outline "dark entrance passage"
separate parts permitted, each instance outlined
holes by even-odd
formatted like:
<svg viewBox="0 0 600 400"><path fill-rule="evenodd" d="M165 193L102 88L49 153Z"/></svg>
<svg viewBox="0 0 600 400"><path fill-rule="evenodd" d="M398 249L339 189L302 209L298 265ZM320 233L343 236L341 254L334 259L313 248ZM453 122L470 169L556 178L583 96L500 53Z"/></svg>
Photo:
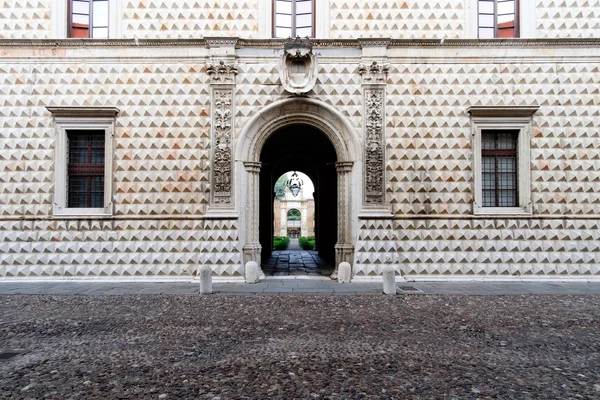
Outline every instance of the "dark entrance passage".
<svg viewBox="0 0 600 400"><path fill-rule="evenodd" d="M337 160L335 149L326 136L318 130L304 125L294 125L279 130L272 134L263 146L260 159L262 165L260 174L259 209L259 238L262 249L261 259L266 263L271 258L274 232L274 185L278 177L290 170L302 172L311 179L315 187L314 197L315 203L315 251L320 258L331 264L335 262L335 246L337 238L337 174L335 164Z"/></svg>

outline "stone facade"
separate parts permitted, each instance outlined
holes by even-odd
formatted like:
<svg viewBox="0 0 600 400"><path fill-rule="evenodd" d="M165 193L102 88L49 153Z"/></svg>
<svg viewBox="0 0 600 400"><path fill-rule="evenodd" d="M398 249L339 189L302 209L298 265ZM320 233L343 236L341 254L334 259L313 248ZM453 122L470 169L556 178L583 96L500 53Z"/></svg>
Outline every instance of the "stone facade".
<svg viewBox="0 0 600 400"><path fill-rule="evenodd" d="M173 2L121 0L120 29L125 40L74 41L54 39L54 3L48 0L0 1L0 113L0 278L64 278L191 279L201 265L211 265L216 276L243 278L243 262L257 259L255 204L262 136L291 122L310 124L326 133L339 153L338 160L338 261L350 261L355 278L377 276L389 262L407 279L598 279L600 275L600 93L600 3L594 2L535 1L535 39L478 41L468 36L468 12L462 0L408 1L394 8L389 1L368 2L330 0L328 38L313 41L319 65L314 89L300 97L284 91L279 72L283 40L263 40L260 25L264 9L262 1ZM113 140L112 214L104 217L53 216L56 158L56 124L47 107L117 107ZM473 124L468 108L481 106L516 108L529 105L539 108L531 117L530 184L531 214L475 215ZM381 79L364 80L375 62Z"/></svg>

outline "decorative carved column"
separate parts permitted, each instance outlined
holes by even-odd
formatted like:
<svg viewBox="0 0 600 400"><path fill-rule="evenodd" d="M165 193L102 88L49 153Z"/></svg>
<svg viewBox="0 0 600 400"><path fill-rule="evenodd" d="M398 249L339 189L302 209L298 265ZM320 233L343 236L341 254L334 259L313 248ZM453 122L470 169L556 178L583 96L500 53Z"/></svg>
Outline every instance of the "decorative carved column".
<svg viewBox="0 0 600 400"><path fill-rule="evenodd" d="M385 207L385 89L389 65L373 62L369 67L363 64L359 65L359 72L362 77L362 82L364 97L364 161L365 165L364 188L364 195L363 202L366 207L373 208Z"/></svg>
<svg viewBox="0 0 600 400"><path fill-rule="evenodd" d="M337 219L338 223L338 231L337 242L335 246L335 269L331 276L332 279L337 279L337 275L338 267L341 262L345 262L352 263L353 259L353 252L354 248L352 244L352 239L350 236L350 218L352 217L349 213L349 207L339 206ZM352 203L352 194L351 173L354 162L335 162L337 173L337 182L338 204L343 205Z"/></svg>
<svg viewBox="0 0 600 400"><path fill-rule="evenodd" d="M235 78L238 71L237 65L228 65L222 60L217 64L207 64L207 72L210 76L211 96L211 176L210 209L233 209L234 205L233 166L234 103Z"/></svg>
<svg viewBox="0 0 600 400"><path fill-rule="evenodd" d="M392 264L398 274L401 274L401 267L399 263L397 251L398 247L393 216L386 203L385 194L386 181L385 172L386 157L385 152L386 133L385 106L385 93L389 65L373 62L369 65L361 64L358 69L362 79L364 106L364 123L363 127L364 147L364 187L363 208L359 216L359 226L355 252L355 261L353 265L353 280L382 274L384 265Z"/></svg>
<svg viewBox="0 0 600 400"><path fill-rule="evenodd" d="M259 279L264 279L265 276L261 266L261 252L262 248L260 244L258 228L259 226L259 210L258 206L261 162L244 162L244 166L247 172L248 176L246 184L247 191L246 195L245 214L246 224L245 222L246 229L245 233L246 237L246 245L243 246L243 261L244 265L250 261L255 261L259 267Z"/></svg>

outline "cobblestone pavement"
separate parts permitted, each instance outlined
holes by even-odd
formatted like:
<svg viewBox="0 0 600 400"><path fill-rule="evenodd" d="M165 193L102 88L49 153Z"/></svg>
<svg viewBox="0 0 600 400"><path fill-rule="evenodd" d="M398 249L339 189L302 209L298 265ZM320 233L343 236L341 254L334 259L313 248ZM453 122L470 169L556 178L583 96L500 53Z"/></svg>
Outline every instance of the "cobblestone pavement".
<svg viewBox="0 0 600 400"><path fill-rule="evenodd" d="M245 295L198 296L194 295L79 296L0 295L0 398L35 399L279 399L600 399L600 296L499 296L429 295L409 296L305 295L301 296Z"/></svg>
<svg viewBox="0 0 600 400"><path fill-rule="evenodd" d="M296 239L292 239L290 243L290 249L283 251L272 251L272 257L262 263L262 268L265 275L278 277L285 276L309 276L313 277L328 276L332 273L334 268L319 256L317 251L311 251L301 250Z"/></svg>

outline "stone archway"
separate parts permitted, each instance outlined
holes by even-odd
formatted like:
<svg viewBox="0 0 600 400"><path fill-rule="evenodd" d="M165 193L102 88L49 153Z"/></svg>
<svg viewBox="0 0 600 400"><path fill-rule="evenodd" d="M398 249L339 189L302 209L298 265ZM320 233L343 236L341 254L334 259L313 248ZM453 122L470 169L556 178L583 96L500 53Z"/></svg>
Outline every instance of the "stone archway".
<svg viewBox="0 0 600 400"><path fill-rule="evenodd" d="M357 216L360 209L362 196L362 154L360 141L355 129L346 118L331 106L317 100L298 97L283 100L272 104L257 113L243 128L237 145L235 158L236 174L244 184L237 186L236 192L238 213L241 217L240 224L240 236L242 247L244 265L249 261L256 261L260 266L261 258L261 247L259 237L259 179L261 167L260 154L265 143L272 134L285 127L295 125L307 125L323 133L331 143L336 152L337 188L338 209L337 214L337 238L335 246L335 263L336 267L343 261L352 263L357 231Z"/></svg>

